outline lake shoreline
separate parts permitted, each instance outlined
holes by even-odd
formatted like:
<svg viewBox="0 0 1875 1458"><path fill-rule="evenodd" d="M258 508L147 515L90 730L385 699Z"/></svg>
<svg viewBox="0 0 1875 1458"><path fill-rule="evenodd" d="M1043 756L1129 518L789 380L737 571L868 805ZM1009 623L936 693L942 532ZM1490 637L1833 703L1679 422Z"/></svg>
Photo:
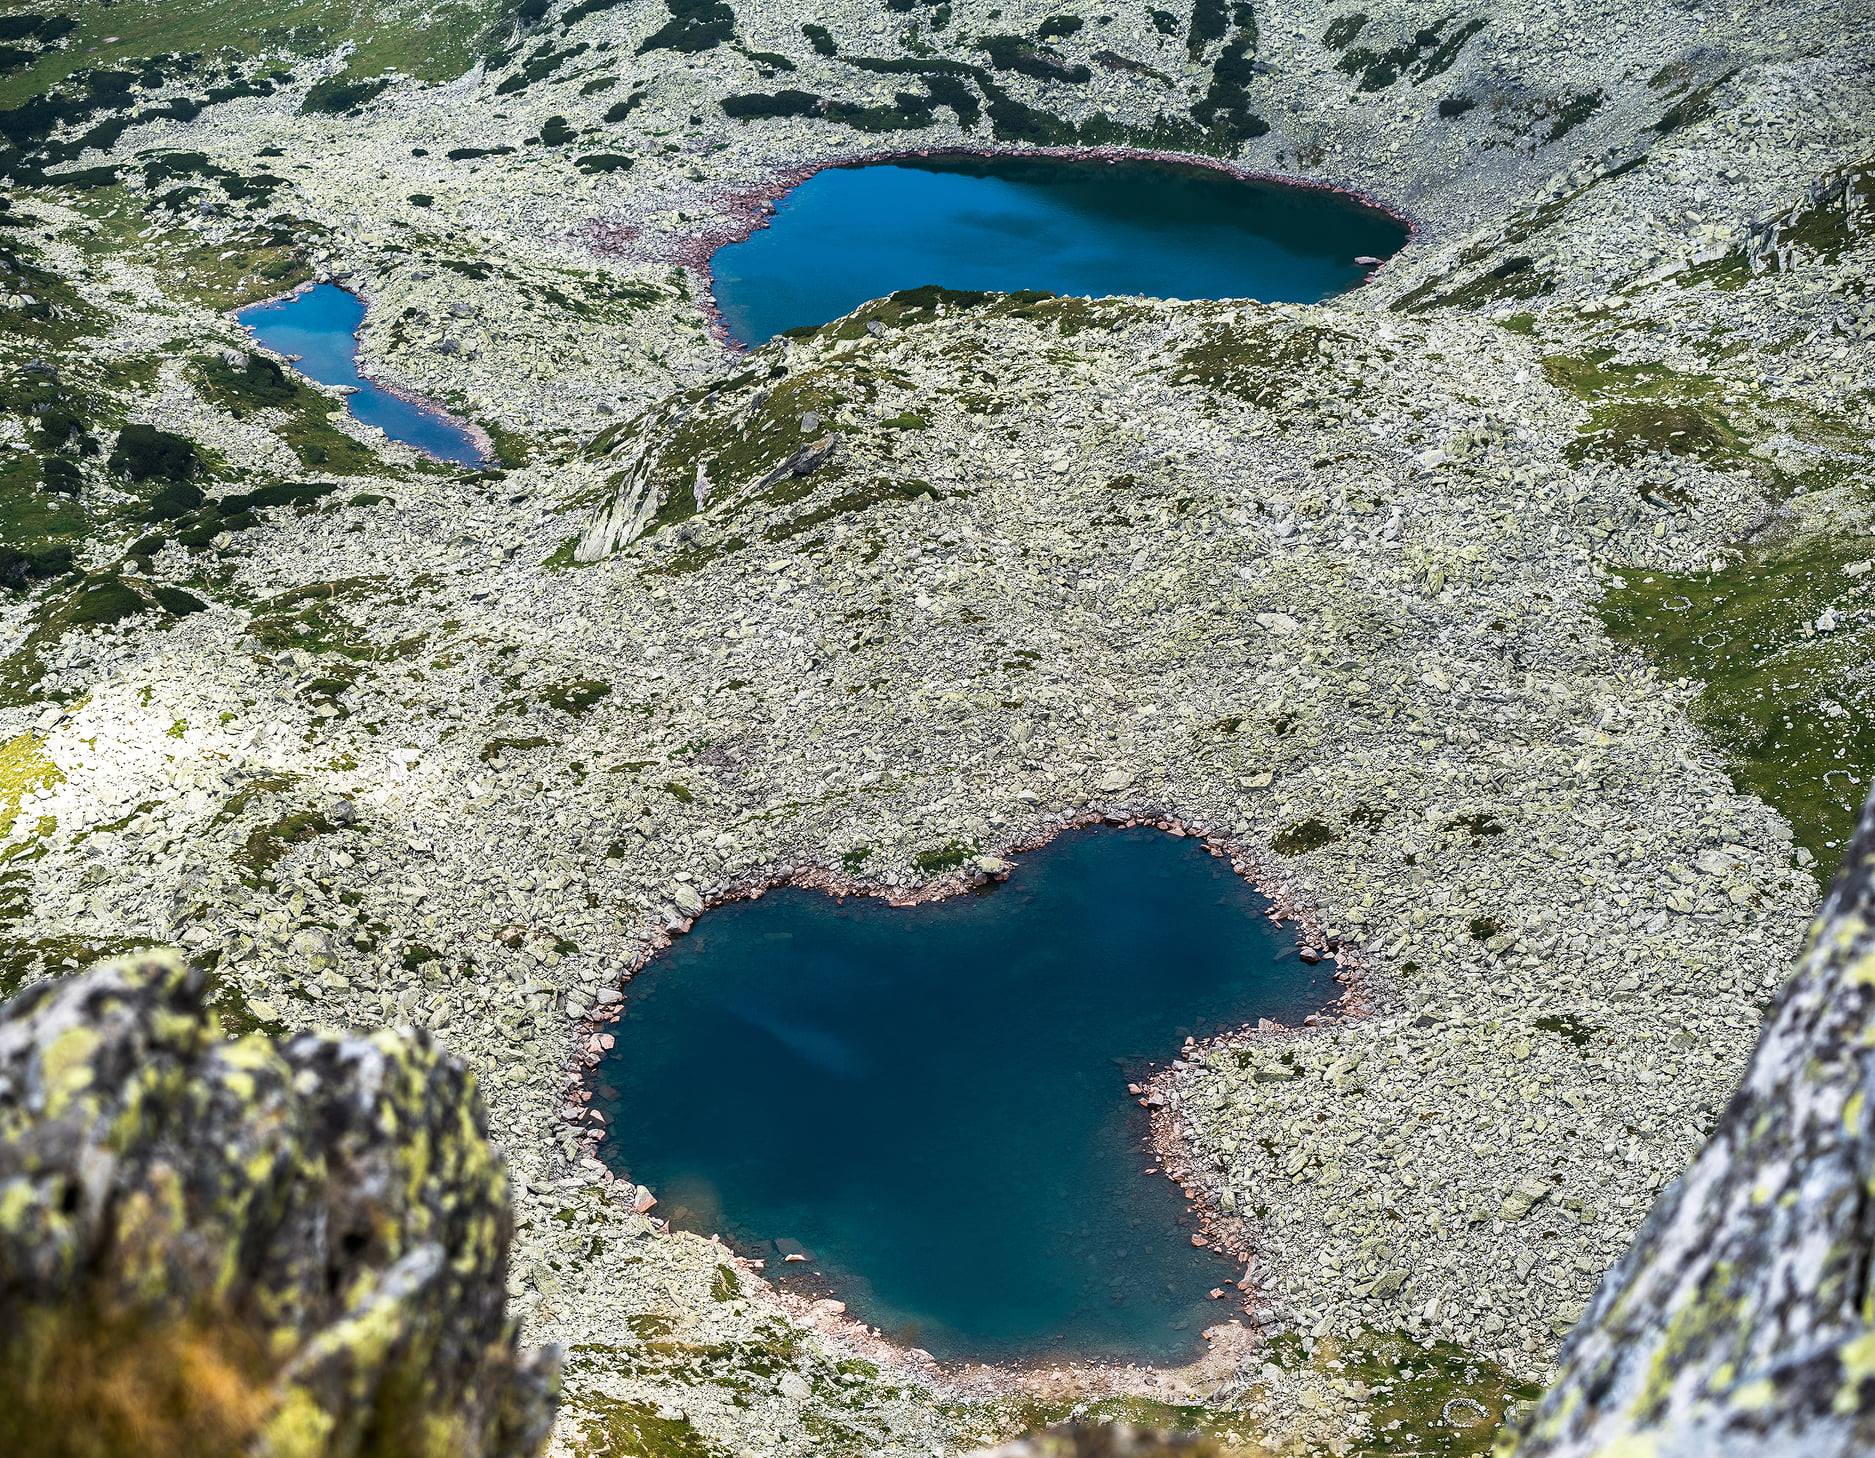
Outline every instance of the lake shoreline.
<svg viewBox="0 0 1875 1458"><path fill-rule="evenodd" d="M1136 1100L1147 1114L1147 1137L1142 1151L1182 1192L1195 1233L1247 1271L1219 1301L1220 1318L1196 1338L1202 1345L1189 1363L1172 1365L1050 1358L1005 1362L943 1360L888 1336L849 1313L838 1297L789 1288L769 1279L764 1266L739 1252L722 1232L683 1231L651 1216L659 1235L689 1234L719 1247L741 1276L756 1283L790 1319L948 1391L967 1396L1166 1396L1169 1385L1221 1380L1256 1342L1256 1241L1240 1216L1224 1210L1213 1187L1198 1171L1198 1149L1167 1093L1176 1072L1173 1063L1253 1039L1299 1038L1336 1028L1370 1011L1371 965L1359 951L1333 944L1319 915L1262 858L1229 836L1167 812L1091 809L1023 831L973 858L979 869L954 871L910 887L871 882L818 865L758 872L697 893L701 906L642 934L643 947L612 985L622 1000L592 1008L574 1025L562 1120L576 1128L581 1162L605 1184L632 1184L600 1155L609 1129L588 1119L594 1072L612 1050L601 1043L624 1012L623 996L634 977L713 909L793 886L837 898L868 897L900 909L993 889L1016 869L1007 859L1041 850L1066 833L1084 830L1146 828L1197 841L1269 904L1265 913L1278 927L1294 926L1297 957L1334 961L1341 991L1292 1027L1265 1019L1190 1041L1155 1065ZM657 1191L638 1185L652 1203L634 1202L644 1214L654 1206Z"/></svg>
<svg viewBox="0 0 1875 1458"><path fill-rule="evenodd" d="M895 163L949 158L984 160L1041 159L1084 164L1131 162L1211 172L1239 181L1328 193L1386 215L1406 228L1406 236L1394 253L1367 269L1363 277L1342 294L1362 288L1423 235L1424 223L1399 207L1353 186L1247 167L1224 159L1174 151L1116 146L979 147L948 145L925 148L896 148L823 158L780 169L753 187L716 193L711 200L722 211L720 217L685 235L669 258L691 276L710 337L732 357L743 357L761 345L746 346L734 339L718 304L712 258L720 249L743 241L770 224L775 202L819 173Z"/></svg>
<svg viewBox="0 0 1875 1458"><path fill-rule="evenodd" d="M474 465L452 461L397 438L363 421L351 410L349 401L356 388L319 382L298 367L299 357L287 355L261 342L254 328L241 320L240 315L248 310L285 304L325 283L356 297L364 307L367 320L374 305L368 290L349 274L320 273L282 292L227 310L227 314L253 345L292 367L297 375L320 388L338 391L346 403L346 414L361 428L377 431L389 443L412 451L429 461L473 471L484 471L497 466L494 440L481 424L455 415L430 398L365 371L362 334L363 320L351 334L354 369L362 380L416 410L461 432L482 458Z"/></svg>

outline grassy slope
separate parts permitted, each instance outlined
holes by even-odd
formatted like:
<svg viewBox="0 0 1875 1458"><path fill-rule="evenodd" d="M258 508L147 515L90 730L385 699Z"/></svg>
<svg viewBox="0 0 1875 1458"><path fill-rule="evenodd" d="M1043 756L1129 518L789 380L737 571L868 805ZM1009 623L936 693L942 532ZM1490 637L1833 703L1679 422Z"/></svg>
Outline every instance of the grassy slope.
<svg viewBox="0 0 1875 1458"><path fill-rule="evenodd" d="M474 62L491 27L514 9L515 0L359 0L125 0L112 6L53 2L36 7L49 14L68 13L79 23L64 45L19 72L0 78L0 106L11 106L46 90L76 70L134 61L163 53L210 52L228 49L248 56L273 50L302 55L329 51L350 40L356 47L348 69L367 76L393 68L424 81L442 81L461 74Z"/></svg>

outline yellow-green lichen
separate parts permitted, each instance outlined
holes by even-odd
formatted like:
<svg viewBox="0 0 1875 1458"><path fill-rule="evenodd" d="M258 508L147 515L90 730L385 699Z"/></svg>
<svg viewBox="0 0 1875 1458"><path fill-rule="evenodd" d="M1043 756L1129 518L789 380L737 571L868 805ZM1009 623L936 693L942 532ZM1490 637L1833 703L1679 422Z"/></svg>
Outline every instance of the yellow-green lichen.
<svg viewBox="0 0 1875 1458"><path fill-rule="evenodd" d="M30 793L64 782L65 775L44 752L45 739L29 731L17 735L0 747L0 836L6 835L17 818L22 801Z"/></svg>

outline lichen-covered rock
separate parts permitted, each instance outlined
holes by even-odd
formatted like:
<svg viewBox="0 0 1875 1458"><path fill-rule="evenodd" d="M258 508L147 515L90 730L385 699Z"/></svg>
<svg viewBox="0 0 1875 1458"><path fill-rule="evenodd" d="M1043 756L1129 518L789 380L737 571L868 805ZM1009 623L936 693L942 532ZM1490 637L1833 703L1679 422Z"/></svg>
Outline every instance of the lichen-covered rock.
<svg viewBox="0 0 1875 1458"><path fill-rule="evenodd" d="M1556 1376L1521 1443L1504 1442L1520 1458L1745 1458L1830 1458L1875 1452L1875 1071L1875 804L1873 800L1813 929L1804 959L1714 1135L1686 1175L1666 1192L1564 1346Z"/></svg>
<svg viewBox="0 0 1875 1458"><path fill-rule="evenodd" d="M519 1355L504 1303L510 1222L507 1175L488 1143L473 1080L424 1036L303 1034L278 1047L259 1035L227 1042L204 1003L205 977L170 955L153 953L31 988L0 1010L0 1451L109 1453L114 1430L177 1404L211 1409L177 1425L195 1453L217 1452L208 1431L234 1451L293 1458L385 1453L515 1458L538 1451L551 1425L555 1359ZM163 1388L160 1367L196 1375Z"/></svg>

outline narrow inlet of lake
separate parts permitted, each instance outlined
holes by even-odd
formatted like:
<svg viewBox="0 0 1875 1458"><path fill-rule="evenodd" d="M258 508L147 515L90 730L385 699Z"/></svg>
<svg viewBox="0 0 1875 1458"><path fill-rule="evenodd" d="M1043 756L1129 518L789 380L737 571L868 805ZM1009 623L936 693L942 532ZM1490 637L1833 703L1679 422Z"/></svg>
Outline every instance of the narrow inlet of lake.
<svg viewBox="0 0 1875 1458"><path fill-rule="evenodd" d="M823 169L781 197L768 224L711 255L713 296L732 339L753 346L791 328L817 326L843 316L868 300L927 285L970 291L1037 290L1062 295L1315 302L1358 284L1375 260L1384 260L1407 242L1408 228L1393 215L1328 189L1242 179L1211 168L1159 162L1053 158L942 157Z"/></svg>
<svg viewBox="0 0 1875 1458"><path fill-rule="evenodd" d="M1176 1056L1186 1035L1205 1037L1267 1016L1294 1024L1338 994L1330 966L1299 961L1294 938L1265 918L1266 900L1198 842L1143 828L1070 832L1029 856L995 889L908 908L790 888L711 910L630 982L614 1049L594 1072L595 1103L607 1120L606 1160L660 1197L660 1211L684 1229L719 1233L781 1285L844 1299L852 1315L942 1359L1017 1362L1064 1359L1176 1363L1197 1355L1202 1330L1237 1311L1207 1294L1242 1274L1221 1252L1195 1246L1186 1202L1149 1150L1147 1117L1125 1086Z"/></svg>
<svg viewBox="0 0 1875 1458"><path fill-rule="evenodd" d="M320 384L353 387L346 407L359 422L381 429L387 436L440 459L470 466L484 465L484 456L467 429L436 407L407 400L361 375L357 367L358 333L367 309L359 296L325 282L286 297L253 305L238 311L235 318L263 344L293 361L297 369Z"/></svg>

